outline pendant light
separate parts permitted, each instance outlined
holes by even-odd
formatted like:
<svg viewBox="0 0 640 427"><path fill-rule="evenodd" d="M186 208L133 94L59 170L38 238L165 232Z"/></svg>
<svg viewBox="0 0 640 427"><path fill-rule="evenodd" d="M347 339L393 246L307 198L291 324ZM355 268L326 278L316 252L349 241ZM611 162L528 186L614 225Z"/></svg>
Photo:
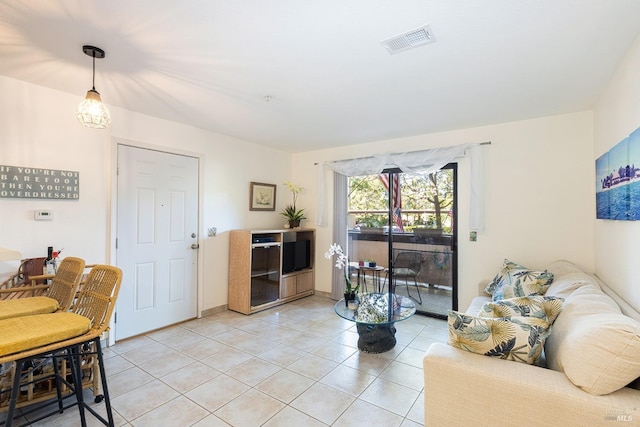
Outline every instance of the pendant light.
<svg viewBox="0 0 640 427"><path fill-rule="evenodd" d="M93 72L92 89L88 91L85 100L81 102L76 111L76 116L82 125L92 128L101 129L108 127L111 121L110 115L106 106L102 103L99 92L95 91L95 59L98 58L100 59L105 57L105 52L101 49L93 46L83 45L83 52L87 55L93 57Z"/></svg>

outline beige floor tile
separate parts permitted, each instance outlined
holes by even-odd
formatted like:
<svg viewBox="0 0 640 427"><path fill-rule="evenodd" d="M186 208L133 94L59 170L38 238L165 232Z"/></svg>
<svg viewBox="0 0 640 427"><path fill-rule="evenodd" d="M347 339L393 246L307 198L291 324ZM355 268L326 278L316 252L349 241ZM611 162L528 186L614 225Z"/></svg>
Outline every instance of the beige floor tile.
<svg viewBox="0 0 640 427"><path fill-rule="evenodd" d="M316 383L296 399L291 402L290 406L303 412L320 421L330 425L348 408L355 399L354 397L322 384Z"/></svg>
<svg viewBox="0 0 640 427"><path fill-rule="evenodd" d="M226 345L212 339L208 339L208 338L186 347L180 350L182 353L186 354L194 359L199 360L203 359L212 355L223 349L228 348Z"/></svg>
<svg viewBox="0 0 640 427"><path fill-rule="evenodd" d="M155 341L150 338L146 336L139 336L131 338L120 341L117 341L115 345L108 348L111 351L113 351L118 354L122 354L132 350L137 349L141 347L155 343Z"/></svg>
<svg viewBox="0 0 640 427"><path fill-rule="evenodd" d="M422 391L422 359L427 348L434 342L446 342L448 337L447 321L417 316L396 324L398 345L390 351L380 354L366 354L357 349L358 336L354 324L335 315L333 308L335 302L323 296L313 296L248 316L228 311L189 321L141 336L121 341L105 350L105 363L117 427L136 426L192 425L197 427L262 426L267 427L288 426L390 426L415 427L424 424L424 395ZM77 410L73 408L52 421L53 417L34 425L46 427L76 425ZM88 426L97 425L88 417Z"/></svg>
<svg viewBox="0 0 640 427"><path fill-rule="evenodd" d="M168 346L172 348L177 350L181 350L186 347L188 347L201 341L207 339L207 338L200 334L189 331L181 328L181 332L168 338L164 340L158 340Z"/></svg>
<svg viewBox="0 0 640 427"><path fill-rule="evenodd" d="M289 366L292 363L296 361L307 354L307 353L297 349L291 347L286 345L278 345L278 346L259 354L258 357L269 362L277 365L283 367Z"/></svg>
<svg viewBox="0 0 640 427"><path fill-rule="evenodd" d="M163 342L168 340L172 337L182 334L186 330L180 325L175 325L167 327L145 334L147 337L151 338L156 341Z"/></svg>
<svg viewBox="0 0 640 427"><path fill-rule="evenodd" d="M308 355L300 359L288 366L288 369L315 380L318 380L324 376L336 367L338 363L313 355Z"/></svg>
<svg viewBox="0 0 640 427"><path fill-rule="evenodd" d="M185 393L215 377L221 374L220 372L211 367L200 362L194 362L182 368L160 378L165 383L181 393Z"/></svg>
<svg viewBox="0 0 640 427"><path fill-rule="evenodd" d="M215 411L238 396L250 389L250 387L226 375L222 374L185 393L185 396L204 408L211 412Z"/></svg>
<svg viewBox="0 0 640 427"><path fill-rule="evenodd" d="M212 414L192 426L194 427L229 427L229 424Z"/></svg>
<svg viewBox="0 0 640 427"><path fill-rule="evenodd" d="M423 390L424 384L424 378L422 369L397 361L393 361L378 377L413 389L419 391Z"/></svg>
<svg viewBox="0 0 640 427"><path fill-rule="evenodd" d="M355 397L359 396L375 379L376 377L365 372L344 365L340 365L333 370L321 379L320 382L330 386Z"/></svg>
<svg viewBox="0 0 640 427"><path fill-rule="evenodd" d="M331 425L334 427L358 427L365 426L396 427L402 425L403 417L361 400L357 400Z"/></svg>
<svg viewBox="0 0 640 427"><path fill-rule="evenodd" d="M286 407L275 415L261 427L290 427L294 426L298 427L323 427L327 425L297 410L290 407Z"/></svg>
<svg viewBox="0 0 640 427"><path fill-rule="evenodd" d="M131 425L137 427L155 427L160 426L185 427L190 426L208 416L209 412L183 396L178 397L148 412L135 420L131 421Z"/></svg>
<svg viewBox="0 0 640 427"><path fill-rule="evenodd" d="M234 346L248 340L254 340L258 338L255 334L250 333L236 329L230 331L216 336L215 339L229 346Z"/></svg>
<svg viewBox="0 0 640 427"><path fill-rule="evenodd" d="M407 415L406 418L411 420L422 426L425 424L424 409L424 390L419 396Z"/></svg>
<svg viewBox="0 0 640 427"><path fill-rule="evenodd" d="M131 368L135 366L134 364L122 357L118 355L114 356L104 360L104 364L106 372L109 377L123 371Z"/></svg>
<svg viewBox="0 0 640 427"><path fill-rule="evenodd" d="M115 398L111 399L112 407L127 420L133 420L146 413L177 397L179 393L157 379L147 384Z"/></svg>
<svg viewBox="0 0 640 427"><path fill-rule="evenodd" d="M160 377L166 375L192 363L194 360L188 356L175 350L170 352L166 352L160 357L149 361L142 365L142 369L155 376L156 377Z"/></svg>
<svg viewBox="0 0 640 427"><path fill-rule="evenodd" d="M254 389L251 389L219 409L214 414L234 427L252 427L261 425L285 407L285 404L269 396Z"/></svg>
<svg viewBox="0 0 640 427"><path fill-rule="evenodd" d="M234 329L233 328L220 322L210 322L201 326L195 327L192 331L201 335L205 337L212 338L230 331Z"/></svg>
<svg viewBox="0 0 640 427"><path fill-rule="evenodd" d="M329 341L324 345L313 352L314 355L339 363L341 363L352 355L358 351L358 350L350 346L345 345L333 341Z"/></svg>
<svg viewBox="0 0 640 427"><path fill-rule="evenodd" d="M378 378L360 395L360 399L404 417L409 411L414 404L420 393L420 392L404 386Z"/></svg>
<svg viewBox="0 0 640 427"><path fill-rule="evenodd" d="M293 337L288 341L284 343L303 351L312 352L317 349L322 347L328 340L304 333L299 333Z"/></svg>
<svg viewBox="0 0 640 427"><path fill-rule="evenodd" d="M348 345L349 346L357 349L359 336L356 330L346 330L341 333L332 339L333 342L338 342L344 345Z"/></svg>
<svg viewBox="0 0 640 427"><path fill-rule="evenodd" d="M424 425L424 423L417 423L411 420L405 418L400 427L423 427Z"/></svg>
<svg viewBox="0 0 640 427"><path fill-rule="evenodd" d="M283 368L258 358L252 358L233 368L227 371L227 375L250 386L254 386L265 379L282 369Z"/></svg>
<svg viewBox="0 0 640 427"><path fill-rule="evenodd" d="M404 363L413 366L417 368L422 369L422 365L424 356L424 351L409 347L406 347L395 359L396 361Z"/></svg>
<svg viewBox="0 0 640 427"><path fill-rule="evenodd" d="M364 353L359 351L353 354L353 355L343 362L344 365L363 371L376 376L380 374L390 364L392 360L377 355Z"/></svg>
<svg viewBox="0 0 640 427"><path fill-rule="evenodd" d="M256 389L281 401L288 404L300 395L316 382L311 379L286 369L284 369L274 374L255 386Z"/></svg>
<svg viewBox="0 0 640 427"><path fill-rule="evenodd" d="M233 346L240 350L253 355L258 355L269 349L277 347L280 344L272 338L258 338L257 336L253 339L244 341Z"/></svg>
<svg viewBox="0 0 640 427"><path fill-rule="evenodd" d="M136 366L127 370L126 370L113 375L108 374L107 381L109 393L112 399L151 382L156 378Z"/></svg>
<svg viewBox="0 0 640 427"><path fill-rule="evenodd" d="M140 366L149 361L163 356L167 353L173 352L174 350L160 343L152 341L149 344L121 353L121 356L133 363Z"/></svg>
<svg viewBox="0 0 640 427"><path fill-rule="evenodd" d="M201 360L204 363L222 372L226 372L236 366L252 358L252 355L241 351L231 347L227 347L206 358Z"/></svg>

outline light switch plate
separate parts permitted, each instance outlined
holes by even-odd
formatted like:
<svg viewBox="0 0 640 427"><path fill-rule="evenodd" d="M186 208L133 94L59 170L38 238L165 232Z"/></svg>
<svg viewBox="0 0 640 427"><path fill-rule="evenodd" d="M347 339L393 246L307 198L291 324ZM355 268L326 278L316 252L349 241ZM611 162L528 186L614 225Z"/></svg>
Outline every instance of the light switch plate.
<svg viewBox="0 0 640 427"><path fill-rule="evenodd" d="M35 210L34 215L34 219L37 220L53 220L53 211L51 210Z"/></svg>

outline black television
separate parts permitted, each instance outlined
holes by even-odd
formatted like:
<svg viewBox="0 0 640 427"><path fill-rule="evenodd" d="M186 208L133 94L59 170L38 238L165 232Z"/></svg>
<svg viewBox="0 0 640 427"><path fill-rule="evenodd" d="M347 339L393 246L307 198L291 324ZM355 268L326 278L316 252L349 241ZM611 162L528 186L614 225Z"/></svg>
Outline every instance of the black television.
<svg viewBox="0 0 640 427"><path fill-rule="evenodd" d="M283 274L301 270L310 267L310 240L299 240L292 242L285 242L283 246L283 257L282 270Z"/></svg>

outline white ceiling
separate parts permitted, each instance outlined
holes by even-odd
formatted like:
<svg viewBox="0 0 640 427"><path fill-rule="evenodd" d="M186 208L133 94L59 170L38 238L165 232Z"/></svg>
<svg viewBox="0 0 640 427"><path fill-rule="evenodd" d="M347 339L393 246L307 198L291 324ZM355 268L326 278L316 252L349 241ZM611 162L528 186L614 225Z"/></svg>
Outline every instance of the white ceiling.
<svg viewBox="0 0 640 427"><path fill-rule="evenodd" d="M91 44L106 50L106 58L96 60L96 86L105 104L191 125L292 152L298 152L591 109L640 29L640 0L164 0L108 1L86 0L4 0L0 2L0 74L78 95L78 103L91 86L91 59L82 52L82 44ZM437 42L391 56L378 42L429 23Z"/></svg>

